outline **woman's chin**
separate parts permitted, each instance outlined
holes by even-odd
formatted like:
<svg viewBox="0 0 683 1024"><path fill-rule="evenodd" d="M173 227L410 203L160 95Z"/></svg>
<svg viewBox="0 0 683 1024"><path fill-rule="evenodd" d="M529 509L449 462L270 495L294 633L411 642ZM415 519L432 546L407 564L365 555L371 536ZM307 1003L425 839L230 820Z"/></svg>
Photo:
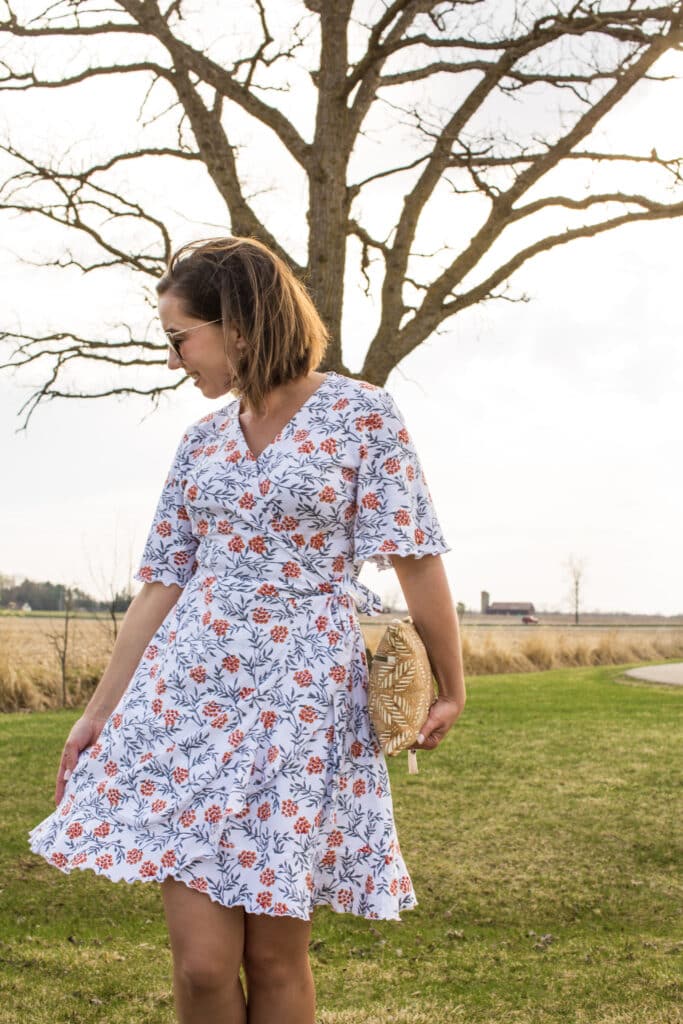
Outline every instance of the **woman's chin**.
<svg viewBox="0 0 683 1024"><path fill-rule="evenodd" d="M208 381L200 377L194 381L194 385L206 398L217 398L229 393L233 383L232 380L222 381L218 383L214 381Z"/></svg>

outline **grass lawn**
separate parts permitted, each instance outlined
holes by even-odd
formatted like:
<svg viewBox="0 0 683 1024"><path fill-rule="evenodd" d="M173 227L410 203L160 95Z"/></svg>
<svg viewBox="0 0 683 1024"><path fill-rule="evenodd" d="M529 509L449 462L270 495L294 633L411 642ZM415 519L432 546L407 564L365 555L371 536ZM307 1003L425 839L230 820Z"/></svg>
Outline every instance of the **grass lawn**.
<svg viewBox="0 0 683 1024"><path fill-rule="evenodd" d="M419 775L408 776L405 755L388 761L401 848L421 902L399 922L374 922L320 907L315 910L311 958L317 983L318 1024L676 1024L683 1021L682 779L683 689L622 680L619 667L599 667L468 678L466 709L437 752L418 754ZM62 746L77 711L3 715L0 719L2 827L1 858L0 1022L19 1024L173 1024L171 961L159 887L151 883L115 884L88 871L65 875L29 851L26 831L53 810L54 778Z"/></svg>

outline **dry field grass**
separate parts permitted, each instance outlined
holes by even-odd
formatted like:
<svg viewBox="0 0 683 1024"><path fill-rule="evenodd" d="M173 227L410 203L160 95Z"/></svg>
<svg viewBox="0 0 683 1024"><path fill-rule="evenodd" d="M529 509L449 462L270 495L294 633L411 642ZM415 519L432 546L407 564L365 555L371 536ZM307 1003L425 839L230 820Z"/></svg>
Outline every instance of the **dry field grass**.
<svg viewBox="0 0 683 1024"><path fill-rule="evenodd" d="M664 626L611 623L607 626L538 625L486 624L476 620L469 623L466 616L460 624L466 676L545 670L572 666L625 665L683 657L683 625ZM58 617L19 614L0 616L0 711L43 710L62 706L62 676L57 644L63 640L64 622ZM66 665L67 706L79 706L86 702L99 680L113 648L114 639L112 622L106 618L76 617L71 620ZM373 653L390 615L360 621L367 646Z"/></svg>

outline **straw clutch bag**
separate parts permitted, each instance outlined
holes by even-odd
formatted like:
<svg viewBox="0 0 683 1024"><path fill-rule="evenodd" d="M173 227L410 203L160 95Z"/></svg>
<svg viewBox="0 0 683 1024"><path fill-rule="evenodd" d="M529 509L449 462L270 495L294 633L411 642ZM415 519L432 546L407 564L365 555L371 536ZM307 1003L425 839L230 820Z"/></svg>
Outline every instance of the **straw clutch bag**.
<svg viewBox="0 0 683 1024"><path fill-rule="evenodd" d="M390 621L379 643L370 665L368 688L368 708L372 724L384 753L393 756L408 748L408 770L412 775L418 772L416 752L413 748L420 730L428 715L429 709L435 698L433 675L426 649L410 615L400 619L396 618Z"/></svg>

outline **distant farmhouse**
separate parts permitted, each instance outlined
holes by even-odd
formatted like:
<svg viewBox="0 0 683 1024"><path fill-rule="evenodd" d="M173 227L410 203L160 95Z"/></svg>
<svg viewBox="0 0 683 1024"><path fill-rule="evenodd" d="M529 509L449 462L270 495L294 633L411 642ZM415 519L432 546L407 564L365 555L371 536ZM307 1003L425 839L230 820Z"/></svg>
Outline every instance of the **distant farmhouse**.
<svg viewBox="0 0 683 1024"><path fill-rule="evenodd" d="M535 614L535 609L533 603L529 602L496 602L490 603L490 597L489 592L481 591L481 614L488 614L518 615L531 614Z"/></svg>

